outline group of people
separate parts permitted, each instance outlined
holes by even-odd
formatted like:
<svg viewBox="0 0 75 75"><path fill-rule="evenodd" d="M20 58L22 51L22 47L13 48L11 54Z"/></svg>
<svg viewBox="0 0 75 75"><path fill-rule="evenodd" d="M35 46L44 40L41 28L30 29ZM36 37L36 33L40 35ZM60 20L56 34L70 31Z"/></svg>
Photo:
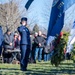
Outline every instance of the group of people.
<svg viewBox="0 0 75 75"><path fill-rule="evenodd" d="M4 56L3 57L3 62L6 63L10 63L12 59L12 53L8 51L10 50L20 49L18 50L20 50L20 54L22 55L19 55L19 59L18 59L20 62L21 69L22 71L26 71L27 70L27 66L28 62L36 63L37 58L40 63L42 61L40 60L48 61L50 58L50 53L45 53L44 51L46 44L46 35L44 34L40 31L33 33L35 34L31 33L30 33L29 29L27 27L27 19L28 18L25 17L21 18L21 22L19 23L22 25L17 28L17 32L16 30L13 34L10 29L7 29L6 33L3 34L2 27L0 27L0 55Z"/></svg>
<svg viewBox="0 0 75 75"><path fill-rule="evenodd" d="M18 33L19 32L16 32L13 34L10 29L6 29L8 30L3 34L2 27L0 29L0 56L3 56L3 62L6 63L11 63L12 59L12 53L8 51L11 51L15 49L20 49L20 37Z"/></svg>
<svg viewBox="0 0 75 75"><path fill-rule="evenodd" d="M35 36L31 36L32 47L32 51L30 52L31 54L31 62L35 61L33 62L36 63L37 58L40 63L42 61L40 60L48 61L50 58L50 53L49 52L45 52L45 48L47 48L46 45L46 40L47 38L45 34L42 34L42 32L40 30L37 34L37 32L33 35ZM32 59L33 59L33 60L32 61Z"/></svg>
<svg viewBox="0 0 75 75"><path fill-rule="evenodd" d="M38 60L38 62L41 62L42 60L47 61L51 59L51 55L52 56L54 51L55 45L54 41L55 37L51 37L51 35L48 39L48 40L47 42L47 37L46 35L41 32L43 31L34 32L36 33L31 33L27 27L27 19L28 18L25 17L21 18L21 22L19 23L22 25L17 28L17 32L16 30L13 34L10 29L7 29L6 33L3 34L2 28L0 25L0 57L2 54L3 58L3 62L6 63L11 63L12 59L12 52L10 52L17 49L21 51L19 52L21 53L17 54L17 59L20 63L21 70L23 71L27 71L27 68L28 62L32 63L36 63L36 60ZM57 41L58 43L60 42L60 38L61 38L63 34L60 34Z"/></svg>

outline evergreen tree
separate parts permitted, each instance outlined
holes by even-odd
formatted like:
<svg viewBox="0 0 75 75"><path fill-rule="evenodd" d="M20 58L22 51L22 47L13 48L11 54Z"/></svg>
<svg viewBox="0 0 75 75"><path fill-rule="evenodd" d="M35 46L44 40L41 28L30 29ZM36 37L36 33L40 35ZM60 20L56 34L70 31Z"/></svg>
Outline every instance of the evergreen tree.
<svg viewBox="0 0 75 75"><path fill-rule="evenodd" d="M36 32L40 31L39 30L39 27L36 23L34 27L33 26L33 31Z"/></svg>
<svg viewBox="0 0 75 75"><path fill-rule="evenodd" d="M51 64L56 66L57 67L61 62L62 61L64 60L64 55L65 57L64 50L67 44L68 36L69 34L68 33L64 33L63 35L64 36L60 38L60 41L61 42L57 43L58 39L58 36L55 40L55 45L54 52L51 58Z"/></svg>

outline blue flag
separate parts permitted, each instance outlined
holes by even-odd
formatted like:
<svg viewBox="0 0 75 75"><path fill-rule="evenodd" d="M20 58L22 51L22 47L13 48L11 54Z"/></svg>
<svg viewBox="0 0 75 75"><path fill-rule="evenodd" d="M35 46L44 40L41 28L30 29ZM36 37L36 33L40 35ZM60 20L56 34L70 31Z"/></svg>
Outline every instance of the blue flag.
<svg viewBox="0 0 75 75"><path fill-rule="evenodd" d="M53 3L51 13L49 25L48 30L48 36L56 36L58 33L58 36L64 24L64 0L54 0Z"/></svg>
<svg viewBox="0 0 75 75"><path fill-rule="evenodd" d="M53 4L50 18L48 30L48 34L46 35L51 36L56 36L58 33L58 36L61 31L63 27L64 23L64 19L65 11L75 3L75 0L53 0Z"/></svg>
<svg viewBox="0 0 75 75"><path fill-rule="evenodd" d="M28 0L28 1L25 6L26 9L28 10L30 6L34 0Z"/></svg>

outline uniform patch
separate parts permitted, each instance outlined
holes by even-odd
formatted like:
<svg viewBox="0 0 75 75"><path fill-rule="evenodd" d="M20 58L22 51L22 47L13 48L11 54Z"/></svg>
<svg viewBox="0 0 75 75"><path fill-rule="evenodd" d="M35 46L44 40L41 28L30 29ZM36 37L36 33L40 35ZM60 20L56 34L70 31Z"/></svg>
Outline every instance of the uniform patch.
<svg viewBox="0 0 75 75"><path fill-rule="evenodd" d="M24 29L23 31L25 31Z"/></svg>

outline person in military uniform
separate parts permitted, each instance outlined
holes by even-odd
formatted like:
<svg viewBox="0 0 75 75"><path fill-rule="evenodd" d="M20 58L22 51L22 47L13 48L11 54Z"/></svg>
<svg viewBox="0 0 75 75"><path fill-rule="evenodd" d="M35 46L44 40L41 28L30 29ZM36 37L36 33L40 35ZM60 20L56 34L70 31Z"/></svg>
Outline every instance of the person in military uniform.
<svg viewBox="0 0 75 75"><path fill-rule="evenodd" d="M28 60L31 46L30 34L29 29L25 26L27 26L27 19L28 18L25 17L21 18L21 23L20 21L21 25L22 26L18 27L18 31L21 37L20 45L21 55L21 60L20 64L21 68L22 71L26 71L27 69Z"/></svg>

